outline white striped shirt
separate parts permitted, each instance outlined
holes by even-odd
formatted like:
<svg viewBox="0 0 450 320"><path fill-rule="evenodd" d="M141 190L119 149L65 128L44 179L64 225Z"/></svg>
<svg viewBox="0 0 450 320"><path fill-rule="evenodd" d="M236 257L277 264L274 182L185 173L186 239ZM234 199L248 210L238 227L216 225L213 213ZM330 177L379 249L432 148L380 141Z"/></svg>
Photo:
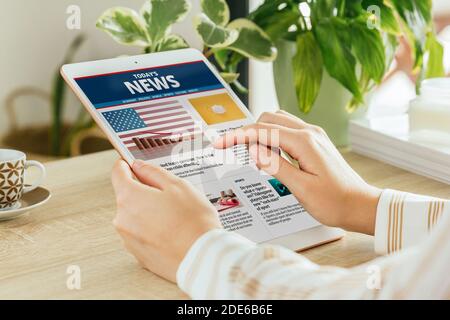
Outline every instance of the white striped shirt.
<svg viewBox="0 0 450 320"><path fill-rule="evenodd" d="M381 254L388 254L367 263L350 269L317 265L299 254L281 247L270 245L258 245L234 233L223 230L213 230L201 236L192 246L183 260L177 272L177 281L180 288L194 299L414 299L419 298L450 299L450 201L390 190L385 190L380 198L377 210L375 234L375 251ZM368 266L375 268L373 273L368 273Z"/></svg>

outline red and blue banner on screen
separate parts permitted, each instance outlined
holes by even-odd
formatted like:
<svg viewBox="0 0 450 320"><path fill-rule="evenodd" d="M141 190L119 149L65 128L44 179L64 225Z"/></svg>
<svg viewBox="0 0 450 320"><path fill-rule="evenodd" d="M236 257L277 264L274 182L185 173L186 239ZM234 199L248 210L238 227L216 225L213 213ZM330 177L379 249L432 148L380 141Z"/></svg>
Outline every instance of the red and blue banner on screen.
<svg viewBox="0 0 450 320"><path fill-rule="evenodd" d="M138 102L189 94L223 88L223 86L217 78L209 69L203 61L196 61L187 63L119 72L106 74L76 78L75 80L85 94L89 99L96 109L100 109L109 107Z"/></svg>

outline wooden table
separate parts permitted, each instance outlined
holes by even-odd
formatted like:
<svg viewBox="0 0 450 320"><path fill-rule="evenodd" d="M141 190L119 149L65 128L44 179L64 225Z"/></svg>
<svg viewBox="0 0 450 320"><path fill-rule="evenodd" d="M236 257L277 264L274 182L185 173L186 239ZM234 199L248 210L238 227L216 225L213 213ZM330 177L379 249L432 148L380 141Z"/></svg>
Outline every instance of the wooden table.
<svg viewBox="0 0 450 320"><path fill-rule="evenodd" d="M19 219L0 223L0 299L22 298L27 299L88 299L92 298L107 299L146 299L187 298L176 286L139 267L131 256L124 250L111 222L115 213L115 206L110 179L110 171L117 154L113 151L100 153L47 164L48 174L46 185L52 192L52 198L46 205ZM350 163L367 181L380 187L389 187L446 198L450 198L450 186L421 177L373 160L348 152L343 153ZM305 251L304 255L317 263L347 267L353 266L370 260L375 257L372 237L349 232L344 239ZM79 266L81 271L81 290L69 290L66 285L68 275L67 268L72 265Z"/></svg>

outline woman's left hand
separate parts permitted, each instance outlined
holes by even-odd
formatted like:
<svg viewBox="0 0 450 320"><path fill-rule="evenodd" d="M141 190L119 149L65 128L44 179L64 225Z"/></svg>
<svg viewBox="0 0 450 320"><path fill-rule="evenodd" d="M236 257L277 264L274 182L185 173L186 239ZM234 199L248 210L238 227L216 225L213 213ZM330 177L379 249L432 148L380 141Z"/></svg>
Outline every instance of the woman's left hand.
<svg viewBox="0 0 450 320"><path fill-rule="evenodd" d="M112 174L112 180L117 202L117 214L114 220L114 225L121 236L128 251L133 254L143 267L175 283L177 269L192 244L203 234L213 229L222 228L216 210L206 197L186 181L179 178L163 169L141 161L136 161L133 165L133 171L124 160L120 160L115 164Z"/></svg>

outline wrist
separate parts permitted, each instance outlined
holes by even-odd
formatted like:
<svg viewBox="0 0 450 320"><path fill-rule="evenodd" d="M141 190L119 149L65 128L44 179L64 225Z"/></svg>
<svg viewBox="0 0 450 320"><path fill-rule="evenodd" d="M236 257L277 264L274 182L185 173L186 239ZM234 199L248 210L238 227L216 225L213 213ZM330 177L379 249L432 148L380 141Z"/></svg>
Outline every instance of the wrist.
<svg viewBox="0 0 450 320"><path fill-rule="evenodd" d="M187 228L190 230L189 234L184 237L178 252L178 264L180 264L185 257L198 240L200 239L210 232L216 230L220 230L224 228L220 224L212 223L207 223L205 224L200 224Z"/></svg>
<svg viewBox="0 0 450 320"><path fill-rule="evenodd" d="M344 216L345 223L343 224L343 228L349 231L367 234L370 235L374 235L377 209L382 190L378 188L368 185L367 187L353 194L349 199L350 203L348 211Z"/></svg>

